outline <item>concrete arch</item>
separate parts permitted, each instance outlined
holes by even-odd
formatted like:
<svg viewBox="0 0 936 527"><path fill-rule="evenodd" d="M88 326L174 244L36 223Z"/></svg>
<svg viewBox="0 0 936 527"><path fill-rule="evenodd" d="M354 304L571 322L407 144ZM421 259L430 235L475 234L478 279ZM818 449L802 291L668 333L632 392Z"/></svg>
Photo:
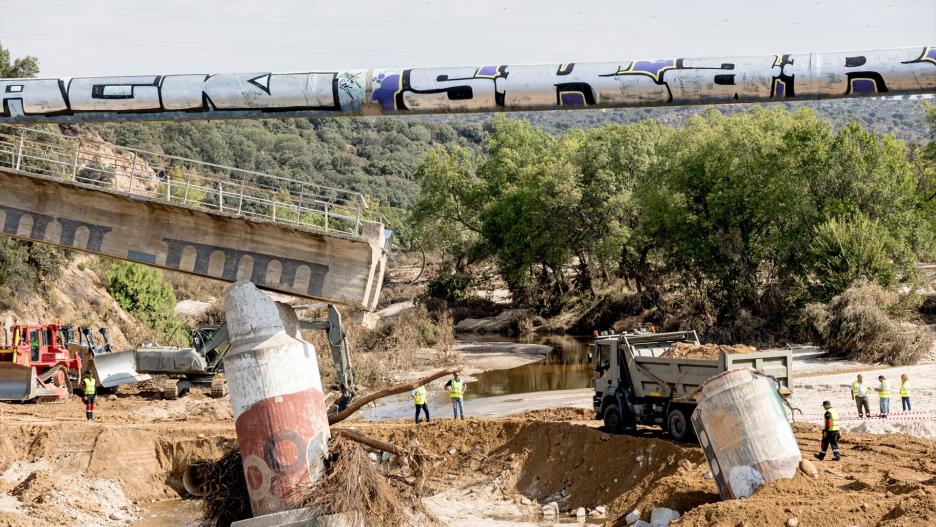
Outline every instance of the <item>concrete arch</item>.
<svg viewBox="0 0 936 527"><path fill-rule="evenodd" d="M223 250L215 250L210 254L207 272L210 276L219 277L223 276L224 266L227 257Z"/></svg>
<svg viewBox="0 0 936 527"><path fill-rule="evenodd" d="M88 242L90 238L90 230L87 226L83 226L83 225L76 228L72 245L74 248L84 249L88 247Z"/></svg>
<svg viewBox="0 0 936 527"><path fill-rule="evenodd" d="M253 257L249 255L242 255L239 261L237 270L236 281L250 281L253 272L254 262Z"/></svg>
<svg viewBox="0 0 936 527"><path fill-rule="evenodd" d="M185 246L181 252L181 256L178 269L182 271L186 271L190 272L193 271L196 261L197 255L197 251L194 247L190 246Z"/></svg>
<svg viewBox="0 0 936 527"><path fill-rule="evenodd" d="M265 277L264 284L269 286L278 285L282 275L282 263L278 260L271 260L267 266Z"/></svg>
<svg viewBox="0 0 936 527"><path fill-rule="evenodd" d="M297 291L305 291L308 289L311 278L311 269L308 265L302 264L296 270L293 284L284 284Z"/></svg>
<svg viewBox="0 0 936 527"><path fill-rule="evenodd" d="M23 214L20 218L20 220L16 230L16 235L20 237L29 238L31 237L32 230L34 225L35 217L30 214Z"/></svg>

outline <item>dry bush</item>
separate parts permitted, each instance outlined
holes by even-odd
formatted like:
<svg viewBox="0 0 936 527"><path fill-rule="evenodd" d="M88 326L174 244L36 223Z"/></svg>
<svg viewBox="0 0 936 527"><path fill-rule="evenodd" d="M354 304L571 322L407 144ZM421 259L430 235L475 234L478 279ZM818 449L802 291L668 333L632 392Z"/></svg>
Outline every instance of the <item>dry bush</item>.
<svg viewBox="0 0 936 527"><path fill-rule="evenodd" d="M365 514L368 525L399 525L405 521L406 503L402 496L389 482L386 476L380 472L370 460L364 449L358 444L337 436L330 441L326 475L317 481L300 484L292 492L289 497L292 502L292 506L309 508L319 515L357 512Z"/></svg>
<svg viewBox="0 0 936 527"><path fill-rule="evenodd" d="M205 301L212 299L222 299L229 284L223 281L176 271L164 270L164 274L165 280L171 284L176 296L179 301L191 299L192 300Z"/></svg>
<svg viewBox="0 0 936 527"><path fill-rule="evenodd" d="M807 308L806 319L820 344L828 348L831 353L866 363L886 363L892 365L914 364L929 351L933 344L933 338L920 328L902 323L898 318L909 314L914 301L866 280L860 280L853 283L845 292L833 298L827 306L812 305Z"/></svg>

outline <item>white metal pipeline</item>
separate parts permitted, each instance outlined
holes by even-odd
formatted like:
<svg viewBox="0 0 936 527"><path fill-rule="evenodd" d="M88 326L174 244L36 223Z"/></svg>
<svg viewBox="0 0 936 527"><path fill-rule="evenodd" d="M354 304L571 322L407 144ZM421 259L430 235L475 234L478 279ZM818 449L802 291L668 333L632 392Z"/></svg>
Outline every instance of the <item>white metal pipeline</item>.
<svg viewBox="0 0 936 527"><path fill-rule="evenodd" d="M0 123L30 123L78 121L179 120L305 116L372 115L497 112L783 101L936 93L936 45L905 48L838 52L790 53L754 57L682 58L595 63L570 63L535 65L490 64L482 66L325 71L150 75L31 79L0 79Z"/></svg>

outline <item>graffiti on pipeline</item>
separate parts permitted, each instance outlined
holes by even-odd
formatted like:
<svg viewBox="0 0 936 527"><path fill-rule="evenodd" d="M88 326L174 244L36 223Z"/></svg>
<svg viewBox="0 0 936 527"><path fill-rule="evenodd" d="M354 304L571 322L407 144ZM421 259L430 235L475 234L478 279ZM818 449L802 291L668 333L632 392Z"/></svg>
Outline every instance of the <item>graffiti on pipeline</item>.
<svg viewBox="0 0 936 527"><path fill-rule="evenodd" d="M242 118L266 115L368 115L412 113L460 113L727 103L929 93L936 93L936 46L894 49L827 53L780 54L760 57L686 58L599 63L568 63L545 65L493 65L466 67L354 70L324 72L200 74L32 79L0 79L0 122L43 122L93 120Z"/></svg>

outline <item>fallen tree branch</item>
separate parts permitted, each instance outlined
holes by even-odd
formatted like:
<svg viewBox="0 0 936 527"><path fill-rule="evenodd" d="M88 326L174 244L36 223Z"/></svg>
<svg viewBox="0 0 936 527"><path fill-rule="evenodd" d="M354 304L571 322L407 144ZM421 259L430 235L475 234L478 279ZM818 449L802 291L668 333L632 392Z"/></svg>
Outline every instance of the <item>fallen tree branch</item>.
<svg viewBox="0 0 936 527"><path fill-rule="evenodd" d="M462 370L464 366L455 366L438 371L412 382L393 386L385 389L376 391L356 399L344 410L336 414L329 414L329 425L333 425L346 419L367 404L375 400L400 393L408 392L439 378L456 373Z"/></svg>
<svg viewBox="0 0 936 527"><path fill-rule="evenodd" d="M365 435L353 430L341 428L337 428L332 431L346 438L378 450L390 453L403 458L406 454L405 450L393 444L378 440Z"/></svg>

